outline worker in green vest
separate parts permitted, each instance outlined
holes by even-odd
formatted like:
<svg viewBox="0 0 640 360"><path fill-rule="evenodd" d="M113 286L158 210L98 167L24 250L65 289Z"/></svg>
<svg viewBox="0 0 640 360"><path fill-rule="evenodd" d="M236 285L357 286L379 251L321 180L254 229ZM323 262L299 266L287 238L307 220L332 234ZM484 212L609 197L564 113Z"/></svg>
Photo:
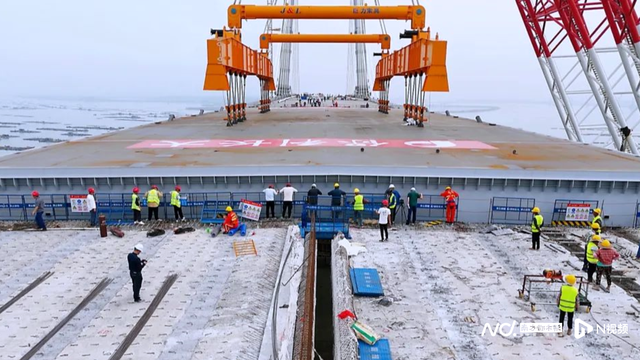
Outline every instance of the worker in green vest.
<svg viewBox="0 0 640 360"><path fill-rule="evenodd" d="M562 285L560 291L557 302L560 312L559 322L564 326L564 320L566 315L568 315L567 326L567 335L571 335L573 326L573 317L575 310L577 310L579 306L578 296L579 292L577 288L575 288L576 278L574 275L566 275L565 280L566 284ZM565 336L562 332L559 336Z"/></svg>
<svg viewBox="0 0 640 360"><path fill-rule="evenodd" d="M531 250L540 250L540 243L541 229L544 224L544 221L542 215L540 215L540 210L537 206L532 209L533 216L531 228L532 234L532 246Z"/></svg>
<svg viewBox="0 0 640 360"><path fill-rule="evenodd" d="M152 189L145 193L145 197L147 200L148 217L148 221L152 221L152 217L157 221L159 221L159 213L160 199L164 195L158 189L157 185L152 185Z"/></svg>
<svg viewBox="0 0 640 360"><path fill-rule="evenodd" d="M603 224L601 216L601 208L597 208L593 210L594 217L591 222L592 229L597 229L596 235L600 235L603 230ZM599 227L595 228L595 224L599 225L597 226Z"/></svg>
<svg viewBox="0 0 640 360"><path fill-rule="evenodd" d="M181 188L180 186L176 186L174 190L174 191L171 192L171 205L173 206L175 219L177 221L185 221L181 207L181 200L180 196Z"/></svg>
<svg viewBox="0 0 640 360"><path fill-rule="evenodd" d="M139 194L139 189L140 188L136 187L132 189L132 199L131 208L133 212L134 222L135 225L144 225L144 224L141 219L141 206Z"/></svg>
<svg viewBox="0 0 640 360"><path fill-rule="evenodd" d="M588 275L588 282L591 283L593 279L593 274L596 272L598 259L595 257L595 253L599 248L599 243L602 238L598 235L593 235L586 245L586 258L588 265L587 271Z"/></svg>
<svg viewBox="0 0 640 360"><path fill-rule="evenodd" d="M363 198L365 197L360 194L360 190L356 187L354 190L354 202L353 200L354 219L358 226L363 226L363 212L365 208L365 204L369 202Z"/></svg>

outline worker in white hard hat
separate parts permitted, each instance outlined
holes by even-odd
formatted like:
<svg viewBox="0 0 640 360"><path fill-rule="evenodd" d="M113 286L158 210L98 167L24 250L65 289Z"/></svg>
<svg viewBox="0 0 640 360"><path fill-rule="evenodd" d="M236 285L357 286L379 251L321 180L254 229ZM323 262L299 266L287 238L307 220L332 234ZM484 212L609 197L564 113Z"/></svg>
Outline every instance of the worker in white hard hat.
<svg viewBox="0 0 640 360"><path fill-rule="evenodd" d="M387 191L388 201L388 207L391 212L391 221L390 226L392 230L394 230L393 225L394 227L399 202L401 198L399 192L395 188L394 184L390 184Z"/></svg>
<svg viewBox="0 0 640 360"><path fill-rule="evenodd" d="M411 225L409 224L415 225L417 213L417 208L418 200L423 198L422 194L417 192L415 187L412 187L410 191L407 196L407 204L408 212L406 221L406 225Z"/></svg>
<svg viewBox="0 0 640 360"><path fill-rule="evenodd" d="M307 203L310 205L314 206L318 204L318 197L324 194L318 189L316 184L312 184L312 185L307 194Z"/></svg>
<svg viewBox="0 0 640 360"><path fill-rule="evenodd" d="M143 279L141 271L145 266L147 262L145 259L141 260L138 255L143 251L144 247L142 244L136 244L134 248L133 252L128 255L128 260L130 275L132 280L133 286L133 292L134 302L141 302L140 291Z"/></svg>

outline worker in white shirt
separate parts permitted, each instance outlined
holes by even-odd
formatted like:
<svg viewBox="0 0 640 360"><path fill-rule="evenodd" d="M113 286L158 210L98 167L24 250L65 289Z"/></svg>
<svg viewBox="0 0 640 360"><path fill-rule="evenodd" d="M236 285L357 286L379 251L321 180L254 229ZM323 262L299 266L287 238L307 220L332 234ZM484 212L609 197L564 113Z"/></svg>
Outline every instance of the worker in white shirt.
<svg viewBox="0 0 640 360"><path fill-rule="evenodd" d="M274 189L274 185L269 185L269 187L268 188L263 190L264 195L265 193L266 209L267 214L266 217L267 219L271 218L275 218L275 197L278 193L278 191Z"/></svg>
<svg viewBox="0 0 640 360"><path fill-rule="evenodd" d="M293 206L293 199L294 193L298 192L298 190L292 187L290 183L287 183L285 187L279 191L283 194L283 201L282 218L285 218L285 212L289 211L288 212L288 214L287 218L291 218L291 214Z"/></svg>
<svg viewBox="0 0 640 360"><path fill-rule="evenodd" d="M94 227L96 226L96 222L97 208L95 197L95 189L93 188L89 188L88 191L87 199L87 203L90 214L90 227Z"/></svg>

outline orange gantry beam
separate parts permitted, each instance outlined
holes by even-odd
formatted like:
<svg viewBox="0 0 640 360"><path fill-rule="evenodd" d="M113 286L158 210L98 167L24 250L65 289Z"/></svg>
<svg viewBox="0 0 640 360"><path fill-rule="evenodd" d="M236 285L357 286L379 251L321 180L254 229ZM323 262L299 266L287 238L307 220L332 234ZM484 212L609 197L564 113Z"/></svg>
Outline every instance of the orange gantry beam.
<svg viewBox="0 0 640 360"><path fill-rule="evenodd" d="M419 5L413 6L272 6L250 5L231 5L228 9L228 26L233 29L238 29L242 28L242 20L269 19L319 19L323 20L342 19L355 19L374 20L379 19L411 21L411 28L415 30L422 30L426 25L426 11L424 7Z"/></svg>
<svg viewBox="0 0 640 360"><path fill-rule="evenodd" d="M228 31L222 36L216 36L215 38L207 40L207 46L208 60L204 86L204 90L230 90L227 74L231 73L244 76L256 76L262 80L265 80L265 90L275 91L275 83L273 77L273 67L272 62L268 59L267 54L253 50L240 42L239 35Z"/></svg>
<svg viewBox="0 0 640 360"><path fill-rule="evenodd" d="M382 58L378 63L376 67L376 78L373 91L382 91L386 90L383 85L385 80L389 80L396 76L403 76L426 75L421 91L442 92L449 92L448 76L446 66L447 41L431 40L427 38L421 38L416 40L409 45Z"/></svg>
<svg viewBox="0 0 640 360"><path fill-rule="evenodd" d="M260 37L260 43L261 49L268 49L270 43L380 43L383 50L389 50L391 46L391 40L390 35L386 34L309 34L262 34Z"/></svg>

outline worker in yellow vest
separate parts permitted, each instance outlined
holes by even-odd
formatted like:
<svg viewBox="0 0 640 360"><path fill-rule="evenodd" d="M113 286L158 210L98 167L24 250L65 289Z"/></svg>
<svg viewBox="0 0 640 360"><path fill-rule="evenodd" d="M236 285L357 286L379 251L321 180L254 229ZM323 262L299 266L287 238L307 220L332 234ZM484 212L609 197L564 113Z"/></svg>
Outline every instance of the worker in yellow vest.
<svg viewBox="0 0 640 360"><path fill-rule="evenodd" d="M599 243L602 238L598 235L593 235L587 244L586 249L586 259L588 263L588 267L587 271L588 275L588 281L590 284L593 280L593 274L596 272L598 259L595 256L596 251L599 249Z"/></svg>
<svg viewBox="0 0 640 360"><path fill-rule="evenodd" d="M148 217L148 221L151 221L153 215L156 221L160 221L159 217L159 213L160 199L163 195L158 189L157 185L152 185L152 189L145 193L145 198L147 199Z"/></svg>
<svg viewBox="0 0 640 360"><path fill-rule="evenodd" d="M594 217L591 222L592 229L597 230L596 234L600 236L603 229L603 222L601 216L601 208L597 208L593 210Z"/></svg>
<svg viewBox="0 0 640 360"><path fill-rule="evenodd" d="M133 212L134 222L135 225L144 225L144 224L141 219L141 204L139 195L139 189L138 187L134 187L132 191L132 199L131 208Z"/></svg>
<svg viewBox="0 0 640 360"><path fill-rule="evenodd" d="M362 214L365 208L365 204L369 202L363 198L365 197L360 194L360 190L356 187L354 190L354 200L353 204L354 216L355 223L359 226L363 226L363 216Z"/></svg>
<svg viewBox="0 0 640 360"><path fill-rule="evenodd" d="M532 234L532 246L531 250L540 250L540 243L541 229L544 224L544 220L542 216L538 207L534 207L532 210L533 216L531 228Z"/></svg>
<svg viewBox="0 0 640 360"><path fill-rule="evenodd" d="M575 288L576 280L575 275L566 275L565 280L566 284L562 285L558 297L557 302L560 312L559 322L564 326L564 319L568 314L567 327L567 336L572 334L574 311L578 309L579 305L578 296L579 292L577 288ZM560 336L565 336L561 331Z"/></svg>
<svg viewBox="0 0 640 360"><path fill-rule="evenodd" d="M174 191L171 192L171 205L173 206L175 219L177 221L186 221L183 214L181 207L181 200L180 196L181 188L180 186L176 186L174 190Z"/></svg>

